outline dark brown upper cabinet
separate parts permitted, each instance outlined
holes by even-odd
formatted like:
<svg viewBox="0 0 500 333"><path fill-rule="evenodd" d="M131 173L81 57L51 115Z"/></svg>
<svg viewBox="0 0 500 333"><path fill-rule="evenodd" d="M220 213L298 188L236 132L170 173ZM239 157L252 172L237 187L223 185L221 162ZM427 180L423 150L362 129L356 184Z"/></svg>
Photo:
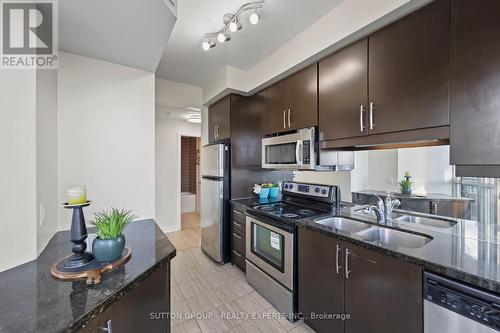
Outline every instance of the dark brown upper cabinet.
<svg viewBox="0 0 500 333"><path fill-rule="evenodd" d="M317 75L317 64L314 64L296 73L272 86L267 89L267 134L271 134L309 127L316 126L318 122L318 107L317 98L318 94Z"/></svg>
<svg viewBox="0 0 500 333"><path fill-rule="evenodd" d="M422 268L377 252L305 228L299 228L298 237L298 297L299 311L305 318L306 323L319 333L341 332L350 333L368 332L379 333L423 333ZM309 313L350 314L350 319L345 321L337 320L323 320L310 318Z"/></svg>
<svg viewBox="0 0 500 333"><path fill-rule="evenodd" d="M375 134L418 129L449 125L449 18L449 0L438 0L369 36L369 59L368 63L369 81L368 128L370 134Z"/></svg>
<svg viewBox="0 0 500 333"><path fill-rule="evenodd" d="M366 105L368 97L368 68L367 64L368 52L368 40L364 39L335 53L319 62L319 140L330 140L362 136L368 134Z"/></svg>
<svg viewBox="0 0 500 333"><path fill-rule="evenodd" d="M230 138L231 131L230 130L230 121L231 99L231 94L218 101L209 107L208 113L209 133L209 142L214 142Z"/></svg>
<svg viewBox="0 0 500 333"><path fill-rule="evenodd" d="M451 58L452 64L451 87L451 115L450 156L451 164L457 165L457 175L466 176L500 177L500 37L500 21L497 16L500 11L500 2L495 0L472 1L464 0L453 0L451 14Z"/></svg>
<svg viewBox="0 0 500 333"><path fill-rule="evenodd" d="M248 97L233 95L231 102L231 154L232 166L245 167L261 167L261 139L264 137L266 129L266 91L264 90L252 96Z"/></svg>

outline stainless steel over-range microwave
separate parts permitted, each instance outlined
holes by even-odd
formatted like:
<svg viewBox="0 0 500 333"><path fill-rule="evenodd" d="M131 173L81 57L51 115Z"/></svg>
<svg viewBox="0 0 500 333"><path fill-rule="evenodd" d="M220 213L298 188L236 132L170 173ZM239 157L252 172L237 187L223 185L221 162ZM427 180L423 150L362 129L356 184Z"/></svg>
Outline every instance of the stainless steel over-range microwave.
<svg viewBox="0 0 500 333"><path fill-rule="evenodd" d="M317 158L316 132L316 128L312 127L298 130L294 133L264 138L262 140L262 167L270 169L299 170L315 170Z"/></svg>

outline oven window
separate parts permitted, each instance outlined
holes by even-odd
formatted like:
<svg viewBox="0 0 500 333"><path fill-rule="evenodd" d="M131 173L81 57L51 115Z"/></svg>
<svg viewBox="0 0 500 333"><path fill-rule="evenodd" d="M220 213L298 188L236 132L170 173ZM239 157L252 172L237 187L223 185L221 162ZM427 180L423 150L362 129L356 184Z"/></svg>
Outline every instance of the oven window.
<svg viewBox="0 0 500 333"><path fill-rule="evenodd" d="M251 251L256 255L280 271L284 273L284 236L258 224L252 223L252 238Z"/></svg>
<svg viewBox="0 0 500 333"><path fill-rule="evenodd" d="M293 143L276 144L265 146L266 151L265 156L266 160L266 164L297 164L295 153L297 142L291 142Z"/></svg>

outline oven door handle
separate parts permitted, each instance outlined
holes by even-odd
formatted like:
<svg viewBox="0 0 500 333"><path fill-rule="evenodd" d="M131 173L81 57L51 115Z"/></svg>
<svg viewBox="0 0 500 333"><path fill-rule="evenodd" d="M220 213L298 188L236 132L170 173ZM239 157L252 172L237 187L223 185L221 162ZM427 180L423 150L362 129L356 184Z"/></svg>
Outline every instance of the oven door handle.
<svg viewBox="0 0 500 333"><path fill-rule="evenodd" d="M302 144L302 140L297 140L297 142L295 152L296 162L297 160L297 165L300 167L302 167L303 163L302 162Z"/></svg>

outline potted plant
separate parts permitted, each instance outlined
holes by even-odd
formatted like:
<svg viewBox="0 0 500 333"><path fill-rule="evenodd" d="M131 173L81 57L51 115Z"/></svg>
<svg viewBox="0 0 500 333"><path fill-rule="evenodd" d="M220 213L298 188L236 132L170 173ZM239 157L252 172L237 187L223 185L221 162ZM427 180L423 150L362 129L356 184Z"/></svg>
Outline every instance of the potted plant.
<svg viewBox="0 0 500 333"><path fill-rule="evenodd" d="M409 172L407 172L409 171L405 172L404 178L401 180L400 180L399 184L401 188L401 193L407 195L411 195L412 191L411 187L412 187L413 182L411 180L411 176Z"/></svg>
<svg viewBox="0 0 500 333"><path fill-rule="evenodd" d="M272 198L278 197L279 193L279 185L277 184L271 183L269 184L270 188L269 197L274 197Z"/></svg>
<svg viewBox="0 0 500 333"><path fill-rule="evenodd" d="M92 244L92 251L95 258L98 262L111 262L120 258L122 254L125 244L125 239L123 232L126 226L137 217L129 210L112 208L108 211L104 210L98 213L95 213L95 220L91 223L97 227L97 237Z"/></svg>

